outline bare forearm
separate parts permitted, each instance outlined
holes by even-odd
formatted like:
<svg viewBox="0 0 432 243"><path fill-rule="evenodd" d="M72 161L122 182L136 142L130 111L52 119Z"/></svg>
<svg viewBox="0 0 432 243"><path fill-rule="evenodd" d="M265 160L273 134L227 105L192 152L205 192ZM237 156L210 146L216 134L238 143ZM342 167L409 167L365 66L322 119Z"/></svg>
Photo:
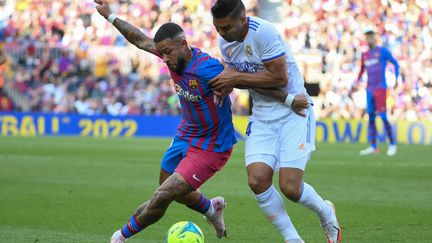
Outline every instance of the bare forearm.
<svg viewBox="0 0 432 243"><path fill-rule="evenodd" d="M268 97L273 98L277 100L282 103L284 104L288 94L284 89L276 88L253 88L251 89L258 93Z"/></svg>
<svg viewBox="0 0 432 243"><path fill-rule="evenodd" d="M155 49L153 40L151 39L147 36L140 30L136 27L126 21L122 20L123 19L116 18L113 23L113 24L128 41L132 44L136 46L141 49L151 53L154 53Z"/></svg>
<svg viewBox="0 0 432 243"><path fill-rule="evenodd" d="M232 79L235 80L235 86L243 87L264 88L272 88L283 87L287 85L286 81L281 77L277 76L266 70L262 71L253 73L236 73L235 77Z"/></svg>

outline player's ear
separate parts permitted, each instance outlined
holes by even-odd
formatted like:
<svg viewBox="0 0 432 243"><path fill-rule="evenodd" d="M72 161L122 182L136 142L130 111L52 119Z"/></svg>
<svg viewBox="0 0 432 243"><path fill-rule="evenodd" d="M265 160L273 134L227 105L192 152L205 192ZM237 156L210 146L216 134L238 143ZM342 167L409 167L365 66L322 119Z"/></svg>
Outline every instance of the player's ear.
<svg viewBox="0 0 432 243"><path fill-rule="evenodd" d="M181 45L186 48L188 47L188 43L186 39L182 39L181 41Z"/></svg>
<svg viewBox="0 0 432 243"><path fill-rule="evenodd" d="M242 24L246 24L247 22L247 17L243 14L241 18L241 22Z"/></svg>

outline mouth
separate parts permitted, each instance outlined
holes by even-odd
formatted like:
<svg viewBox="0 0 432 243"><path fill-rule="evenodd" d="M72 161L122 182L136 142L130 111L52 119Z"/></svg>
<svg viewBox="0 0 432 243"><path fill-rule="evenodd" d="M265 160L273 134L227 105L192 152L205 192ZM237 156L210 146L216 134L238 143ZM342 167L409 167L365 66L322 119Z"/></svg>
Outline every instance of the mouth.
<svg viewBox="0 0 432 243"><path fill-rule="evenodd" d="M233 41L230 37L226 36L222 36L222 38L229 42Z"/></svg>

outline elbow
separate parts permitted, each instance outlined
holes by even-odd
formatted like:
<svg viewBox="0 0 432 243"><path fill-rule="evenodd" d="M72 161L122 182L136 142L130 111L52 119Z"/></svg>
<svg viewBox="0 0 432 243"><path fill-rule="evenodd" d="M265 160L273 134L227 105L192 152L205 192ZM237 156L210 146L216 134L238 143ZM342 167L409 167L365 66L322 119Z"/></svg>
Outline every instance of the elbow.
<svg viewBox="0 0 432 243"><path fill-rule="evenodd" d="M279 87L286 87L288 84L288 75L285 70L285 72L281 73L278 73L278 75L273 75L275 76L275 80L277 80L277 84L275 84Z"/></svg>
<svg viewBox="0 0 432 243"><path fill-rule="evenodd" d="M286 87L288 84L288 79L286 78L280 78L278 83L277 84L278 87Z"/></svg>

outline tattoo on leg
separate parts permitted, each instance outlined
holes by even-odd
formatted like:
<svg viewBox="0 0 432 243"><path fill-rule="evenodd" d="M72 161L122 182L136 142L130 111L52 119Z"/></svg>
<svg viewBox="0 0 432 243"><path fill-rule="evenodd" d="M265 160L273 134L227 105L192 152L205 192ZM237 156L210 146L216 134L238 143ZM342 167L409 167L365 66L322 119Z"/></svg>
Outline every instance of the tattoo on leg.
<svg viewBox="0 0 432 243"><path fill-rule="evenodd" d="M137 209L136 214L138 220L143 228L155 223L161 218L162 218L171 202L192 192L191 186L185 182L181 180L175 175L174 175L167 178L158 188L155 192L150 200L144 203Z"/></svg>

